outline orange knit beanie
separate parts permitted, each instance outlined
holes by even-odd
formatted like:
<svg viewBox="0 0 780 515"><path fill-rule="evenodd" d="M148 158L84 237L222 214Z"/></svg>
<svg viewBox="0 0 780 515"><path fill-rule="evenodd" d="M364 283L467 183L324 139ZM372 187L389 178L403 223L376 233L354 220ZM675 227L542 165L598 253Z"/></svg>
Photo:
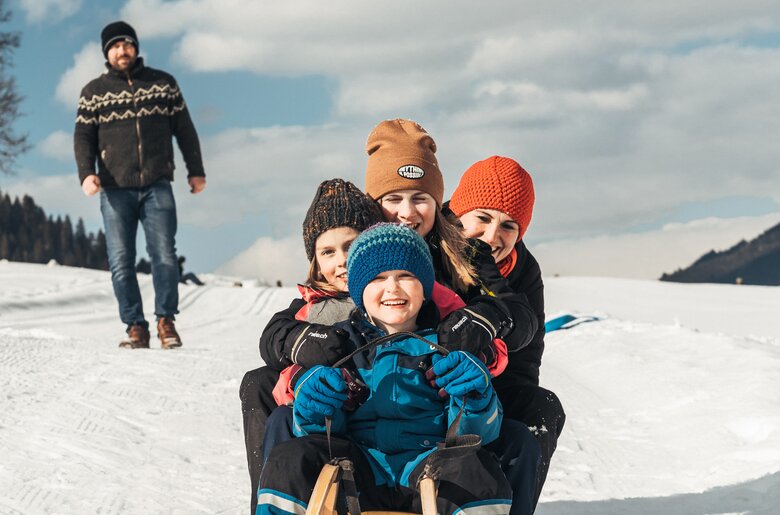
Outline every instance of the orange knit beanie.
<svg viewBox="0 0 780 515"><path fill-rule="evenodd" d="M396 119L383 121L375 127L368 137L366 147L368 158L365 181L367 194L376 200L388 193L401 190L419 190L430 194L435 200L438 206L442 205L444 187L442 175L435 155L436 145L432 137L418 124L411 120Z"/></svg>
<svg viewBox="0 0 780 515"><path fill-rule="evenodd" d="M531 175L511 158L498 156L493 156L475 163L463 174L450 200L449 207L454 214L459 217L468 212L479 208L499 210L507 214L520 225L519 240L523 237L531 221L535 197Z"/></svg>

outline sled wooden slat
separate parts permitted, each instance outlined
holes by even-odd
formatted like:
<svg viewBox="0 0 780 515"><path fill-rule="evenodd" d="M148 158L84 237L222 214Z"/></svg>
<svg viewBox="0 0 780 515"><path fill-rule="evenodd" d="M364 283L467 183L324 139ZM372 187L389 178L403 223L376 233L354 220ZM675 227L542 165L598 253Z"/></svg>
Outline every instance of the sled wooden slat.
<svg viewBox="0 0 780 515"><path fill-rule="evenodd" d="M308 504L306 515L334 515L336 498L339 486L338 481L339 468L337 465L325 464L319 475Z"/></svg>
<svg viewBox="0 0 780 515"><path fill-rule="evenodd" d="M437 515L437 510L436 499L437 493L434 481L431 477L426 477L419 482L422 508L423 515Z"/></svg>
<svg viewBox="0 0 780 515"><path fill-rule="evenodd" d="M322 469L316 482L306 510L306 515L337 515L335 505L339 487L339 466L330 464L325 464ZM434 481L428 477L420 481L420 491L423 511L423 515L437 515L436 498L437 493ZM411 512L386 511L364 511L361 515L421 515Z"/></svg>

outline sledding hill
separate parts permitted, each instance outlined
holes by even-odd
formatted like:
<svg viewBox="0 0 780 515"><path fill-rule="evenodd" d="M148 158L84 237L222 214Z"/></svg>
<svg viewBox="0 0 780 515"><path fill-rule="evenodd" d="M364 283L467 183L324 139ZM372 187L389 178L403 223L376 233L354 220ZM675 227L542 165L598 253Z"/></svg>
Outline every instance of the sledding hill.
<svg viewBox="0 0 780 515"><path fill-rule="evenodd" d="M0 513L246 513L249 495L237 388L245 370L259 365L256 340L270 314L286 306L296 291L290 288L231 287L231 281L205 275L206 287L182 286L179 326L185 345L178 351L126 351L115 348L121 332L108 274L91 270L0 262ZM780 307L780 289L576 278L547 279L547 302L550 315L563 310L602 315L605 319L548 335L542 382L559 394L569 417L538 513L774 513L780 502L780 324L773 322ZM151 279L143 277L142 288L148 313L152 304Z"/></svg>

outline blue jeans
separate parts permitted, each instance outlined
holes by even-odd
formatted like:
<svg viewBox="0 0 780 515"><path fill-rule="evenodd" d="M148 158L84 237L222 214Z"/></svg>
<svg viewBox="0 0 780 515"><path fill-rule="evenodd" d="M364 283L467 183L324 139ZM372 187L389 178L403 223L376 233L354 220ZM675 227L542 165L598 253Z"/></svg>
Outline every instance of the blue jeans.
<svg viewBox="0 0 780 515"><path fill-rule="evenodd" d="M143 227L152 266L153 283L155 292L155 313L156 317L173 317L178 311L178 290L179 272L175 246L175 235L177 228L176 208L170 181L161 180L142 188L110 188L101 190L100 203L104 224L109 262L114 292L118 302L121 321L127 325L140 324L148 327L143 311L141 295L135 271L137 229L139 220Z"/></svg>

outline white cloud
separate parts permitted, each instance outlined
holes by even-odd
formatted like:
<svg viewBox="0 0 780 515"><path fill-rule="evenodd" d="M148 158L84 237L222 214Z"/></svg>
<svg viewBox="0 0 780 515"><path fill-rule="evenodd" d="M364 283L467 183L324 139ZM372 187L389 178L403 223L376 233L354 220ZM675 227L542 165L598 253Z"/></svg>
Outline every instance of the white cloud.
<svg viewBox="0 0 780 515"><path fill-rule="evenodd" d="M277 240L265 237L259 238L248 248L227 262L214 269L216 274L244 277L256 278L267 284L275 284L277 280L281 280L284 285L292 285L305 282L308 267L306 257L301 238L297 236Z"/></svg>
<svg viewBox="0 0 780 515"><path fill-rule="evenodd" d="M45 22L54 23L60 21L76 13L81 8L82 0L20 0L20 7L26 14L26 20L31 23Z"/></svg>
<svg viewBox="0 0 780 515"><path fill-rule="evenodd" d="M533 245L529 245L530 250L539 261L546 276L561 275L600 276L657 279L664 273L670 273L689 266L697 259L710 250L723 251L743 240L750 240L780 222L780 212L758 217L743 217L730 219L710 218L684 223L669 224L658 230L641 233L564 240Z"/></svg>
<svg viewBox="0 0 780 515"><path fill-rule="evenodd" d="M74 112L74 116L81 90L89 81L97 77L105 70L104 63L105 61L99 44L94 42L90 42L83 47L81 51L74 55L74 64L67 70L62 75L56 88L55 97L59 101L66 107Z"/></svg>
<svg viewBox="0 0 780 515"><path fill-rule="evenodd" d="M362 158L364 141L370 127L361 131L336 125L308 127L275 127L227 131L202 142L208 186L203 195L178 195L177 200L184 222L212 227L239 220L246 214L261 214L284 234L291 230L297 232L318 184L323 180L338 177L352 180L362 188L365 162ZM186 171L182 169L176 171L177 180L184 182Z"/></svg>
<svg viewBox="0 0 780 515"><path fill-rule="evenodd" d="M265 75L303 76L324 75L335 88L330 118L323 125L228 130L203 142L209 186L202 196L177 195L182 221L211 226L231 223L248 214L262 214L281 235L297 230L316 186L321 179L341 176L363 185L365 138L374 124L384 118L407 117L420 121L437 140L448 195L470 163L493 154L511 155L532 173L538 194L532 231L547 240L626 231L640 225L650 225L684 204L737 196L773 197L780 205L780 150L774 140L780 128L780 48L754 48L740 39L780 31L780 16L769 16L775 2L715 0L704 10L697 4L666 1L640 4L598 0L584 4L556 0L539 5L517 2L482 3L451 1L445 11L439 3L403 1L368 6L355 0L330 4L314 1L270 4L246 0L129 0L120 15L138 27L140 39L174 38L176 64L197 71L243 70ZM57 98L72 110L80 88L101 71L102 55L96 45L82 49L58 85ZM176 184L183 184L185 170L178 170Z"/></svg>
<svg viewBox="0 0 780 515"><path fill-rule="evenodd" d="M37 144L38 150L45 156L62 161L72 162L74 158L73 155L73 138L72 134L61 131L55 131Z"/></svg>

